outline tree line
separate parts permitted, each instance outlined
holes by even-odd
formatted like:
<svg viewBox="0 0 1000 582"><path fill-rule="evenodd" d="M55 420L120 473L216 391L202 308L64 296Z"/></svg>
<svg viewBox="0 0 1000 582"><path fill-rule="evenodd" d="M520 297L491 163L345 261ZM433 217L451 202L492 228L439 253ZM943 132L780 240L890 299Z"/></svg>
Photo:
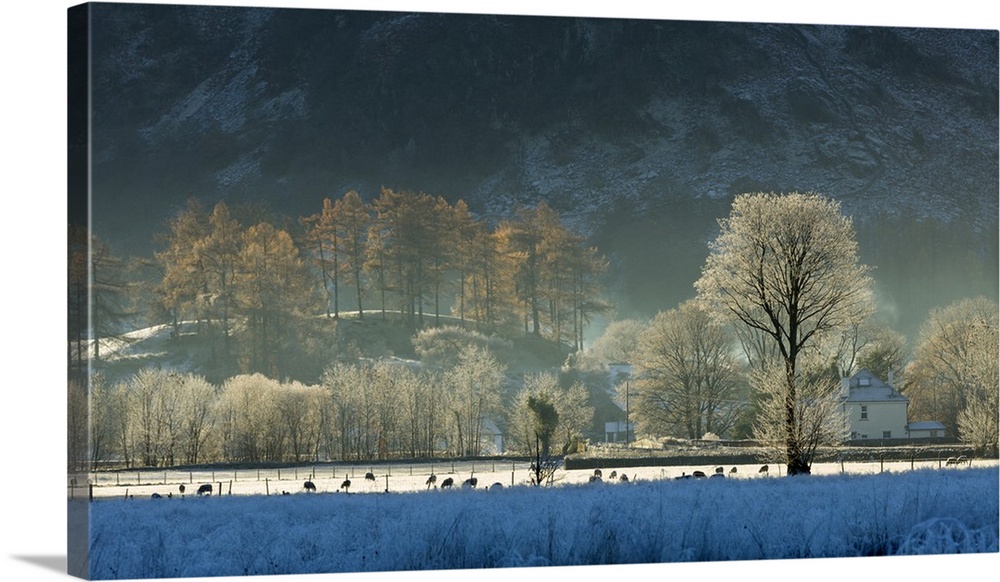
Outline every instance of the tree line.
<svg viewBox="0 0 1000 582"><path fill-rule="evenodd" d="M578 383L563 387L554 373L529 374L513 383L504 366L487 347L469 344L454 355L449 366L431 367L390 360L374 360L330 365L317 385L275 380L258 373L235 375L218 386L193 373L146 367L122 382L110 383L98 372L87 387L81 380L70 384L70 443L89 443L85 449L71 450L70 462L97 468L109 462L128 468L162 467L208 463L284 463L341 460L365 461L410 458L464 457L505 452L527 454L533 451L535 418L528 402L540 399L551 404L558 414L546 445L566 446L579 441L594 419L585 389ZM72 422L89 406L89 426Z"/></svg>

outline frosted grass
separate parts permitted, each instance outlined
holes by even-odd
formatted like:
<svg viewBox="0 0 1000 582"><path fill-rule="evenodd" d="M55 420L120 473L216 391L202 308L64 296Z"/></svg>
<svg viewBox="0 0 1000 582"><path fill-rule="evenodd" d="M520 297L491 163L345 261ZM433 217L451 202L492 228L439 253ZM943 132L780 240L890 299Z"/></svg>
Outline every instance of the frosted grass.
<svg viewBox="0 0 1000 582"><path fill-rule="evenodd" d="M520 486L491 491L480 489L371 494L344 493L111 500L91 502L91 576L96 579L217 576L615 564L998 552L998 469L990 467L953 471L922 470L874 475L840 475L761 479L656 480L625 484L572 484L547 488Z"/></svg>

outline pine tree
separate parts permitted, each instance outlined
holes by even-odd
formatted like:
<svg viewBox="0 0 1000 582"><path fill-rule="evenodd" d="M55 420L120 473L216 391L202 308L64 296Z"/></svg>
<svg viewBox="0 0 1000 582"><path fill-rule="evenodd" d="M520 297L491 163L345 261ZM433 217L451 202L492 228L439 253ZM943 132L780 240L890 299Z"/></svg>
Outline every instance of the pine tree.
<svg viewBox="0 0 1000 582"><path fill-rule="evenodd" d="M235 299L241 315L245 318L247 336L244 341L245 349L242 355L242 366L245 370L265 373L278 379L283 376L284 359L288 356L296 337L298 319L310 316L315 303L314 287L292 238L286 231L277 229L268 223L261 223L247 229L243 235L240 253L237 257L235 283Z"/></svg>
<svg viewBox="0 0 1000 582"><path fill-rule="evenodd" d="M189 313L192 318L200 321L204 315L199 309L199 298L208 293L209 280L205 267L197 247L208 235L209 226L206 214L200 203L195 199L190 199L185 207L178 215L167 222L168 232L160 237L166 246L162 251L155 253L155 259L159 263L162 273L162 278L157 290L160 304L169 314L175 337L180 334L180 324Z"/></svg>
<svg viewBox="0 0 1000 582"><path fill-rule="evenodd" d="M305 238L307 244L315 258L315 262L320 272L322 287L326 296L326 317L339 317L339 300L340 270L338 246L338 224L333 202L328 197L323 199L322 211L300 220L306 229ZM334 310L331 314L331 303Z"/></svg>
<svg viewBox="0 0 1000 582"><path fill-rule="evenodd" d="M371 221L370 210L360 197L356 191L351 190L346 193L342 199L338 200L334 207L335 222L338 226L338 250L341 254L342 273L346 285L353 285L355 292L355 300L359 319L363 317L363 298L366 235Z"/></svg>

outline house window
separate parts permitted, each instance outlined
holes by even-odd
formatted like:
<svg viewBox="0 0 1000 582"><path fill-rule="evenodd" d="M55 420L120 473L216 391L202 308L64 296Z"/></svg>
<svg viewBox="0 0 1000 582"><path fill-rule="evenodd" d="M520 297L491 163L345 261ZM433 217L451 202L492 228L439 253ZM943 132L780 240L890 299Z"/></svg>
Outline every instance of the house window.
<svg viewBox="0 0 1000 582"><path fill-rule="evenodd" d="M861 377L860 379L859 377L859 385L862 386L869 386L869 378L865 377Z"/></svg>
<svg viewBox="0 0 1000 582"><path fill-rule="evenodd" d="M892 438L891 435L891 431L883 431L882 437L883 439L887 439Z"/></svg>
<svg viewBox="0 0 1000 582"><path fill-rule="evenodd" d="M860 420L868 420L868 415L867 406L862 405L861 408L860 416Z"/></svg>

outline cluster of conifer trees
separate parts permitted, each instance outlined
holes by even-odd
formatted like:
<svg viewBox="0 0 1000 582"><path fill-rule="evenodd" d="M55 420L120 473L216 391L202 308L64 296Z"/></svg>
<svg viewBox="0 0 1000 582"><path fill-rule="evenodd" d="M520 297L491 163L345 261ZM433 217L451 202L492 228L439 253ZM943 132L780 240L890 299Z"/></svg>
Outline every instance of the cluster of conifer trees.
<svg viewBox="0 0 1000 582"><path fill-rule="evenodd" d="M162 250L155 255L163 276L156 288L156 305L177 327L184 320L202 322L205 333L217 334L223 354L238 354L240 370L282 377L282 356L302 347L298 323L315 315L394 318L413 331L450 316L486 333L527 333L581 347L585 325L593 314L608 308L600 298L598 278L606 266L603 257L580 236L565 226L556 212L542 202L494 225L475 217L462 200L452 204L440 197L383 188L378 198L366 204L354 190L335 200L323 199L321 211L299 220L298 227L281 228L266 221L243 225L223 201L208 212L194 201L169 222ZM237 325L242 331L238 345L231 345Z"/></svg>

